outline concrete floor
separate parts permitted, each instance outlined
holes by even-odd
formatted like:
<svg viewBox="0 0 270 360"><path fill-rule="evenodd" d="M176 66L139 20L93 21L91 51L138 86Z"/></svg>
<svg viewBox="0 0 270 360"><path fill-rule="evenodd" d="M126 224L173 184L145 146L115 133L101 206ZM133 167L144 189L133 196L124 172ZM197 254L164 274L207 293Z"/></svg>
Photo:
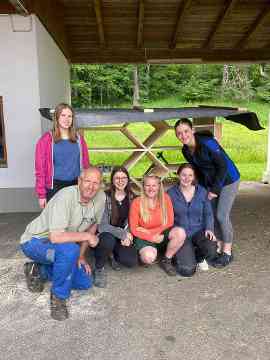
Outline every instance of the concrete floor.
<svg viewBox="0 0 270 360"><path fill-rule="evenodd" d="M192 279L170 278L156 265L150 268L140 267L134 270L126 270L115 272L109 269L107 290L94 288L86 293L74 292L69 303L70 319L64 322L56 322L49 317L49 284L42 294L30 294L26 287L22 270L25 259L18 249L19 237L28 223L36 214L0 214L0 359L6 360L13 359L42 359L145 360L269 360L270 346L270 252L270 186L257 183L243 183L233 211L233 220L235 228L235 261L231 266L223 270L212 269L208 272L197 273Z"/></svg>

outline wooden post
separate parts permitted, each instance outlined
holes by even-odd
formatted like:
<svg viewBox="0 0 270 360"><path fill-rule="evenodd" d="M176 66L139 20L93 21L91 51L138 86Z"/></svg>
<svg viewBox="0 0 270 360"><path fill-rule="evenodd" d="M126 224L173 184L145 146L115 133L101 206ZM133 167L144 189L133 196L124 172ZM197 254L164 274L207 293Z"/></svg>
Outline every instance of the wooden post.
<svg viewBox="0 0 270 360"><path fill-rule="evenodd" d="M270 114L269 112L268 121L268 139L267 156L267 163L265 172L263 174L262 179L263 183L270 183Z"/></svg>

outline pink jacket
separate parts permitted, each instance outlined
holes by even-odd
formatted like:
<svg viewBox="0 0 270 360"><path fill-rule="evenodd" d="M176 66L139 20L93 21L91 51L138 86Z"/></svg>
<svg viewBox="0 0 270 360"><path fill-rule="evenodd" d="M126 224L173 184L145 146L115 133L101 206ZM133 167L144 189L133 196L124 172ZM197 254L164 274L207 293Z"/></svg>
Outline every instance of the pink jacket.
<svg viewBox="0 0 270 360"><path fill-rule="evenodd" d="M36 179L35 190L38 198L42 199L46 198L47 189L51 189L53 186L53 177L54 173L53 158L53 140L52 133L49 131L44 134L38 141L36 145L35 156L35 173ZM89 167L89 158L88 149L86 143L84 139L81 135L78 135L78 140L77 140L80 150L80 166L81 170Z"/></svg>

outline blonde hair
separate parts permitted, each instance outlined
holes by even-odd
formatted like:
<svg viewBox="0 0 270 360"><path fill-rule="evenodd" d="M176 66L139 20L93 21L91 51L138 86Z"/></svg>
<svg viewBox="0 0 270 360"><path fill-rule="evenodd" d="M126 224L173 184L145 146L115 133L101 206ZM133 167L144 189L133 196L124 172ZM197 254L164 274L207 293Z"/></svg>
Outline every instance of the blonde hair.
<svg viewBox="0 0 270 360"><path fill-rule="evenodd" d="M161 217L162 225L164 225L167 223L168 219L167 209L165 199L165 194L163 185L161 180L159 176L151 174L149 175L145 175L143 179L143 186L141 192L140 199L141 197L140 206L140 213L144 222L146 223L150 221L149 200L145 193L144 189L145 181L150 178L155 179L158 181L159 185L158 198L158 202L161 209Z"/></svg>
<svg viewBox="0 0 270 360"><path fill-rule="evenodd" d="M61 134L59 126L59 118L61 114L64 109L69 109L72 113L72 123L69 129L69 139L72 143L77 141L77 137L76 130L74 124L75 116L74 111L71 106L65 103L60 103L60 104L56 106L53 118L53 126L52 133L55 144L61 140Z"/></svg>

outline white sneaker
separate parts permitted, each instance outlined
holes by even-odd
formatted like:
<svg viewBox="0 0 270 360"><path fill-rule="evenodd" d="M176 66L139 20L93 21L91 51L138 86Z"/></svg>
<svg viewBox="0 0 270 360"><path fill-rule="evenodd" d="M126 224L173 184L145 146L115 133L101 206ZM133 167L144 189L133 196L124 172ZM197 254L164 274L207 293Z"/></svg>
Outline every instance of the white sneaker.
<svg viewBox="0 0 270 360"><path fill-rule="evenodd" d="M202 262L198 263L198 268L202 271L208 271L209 269L209 267L207 261L204 259Z"/></svg>

